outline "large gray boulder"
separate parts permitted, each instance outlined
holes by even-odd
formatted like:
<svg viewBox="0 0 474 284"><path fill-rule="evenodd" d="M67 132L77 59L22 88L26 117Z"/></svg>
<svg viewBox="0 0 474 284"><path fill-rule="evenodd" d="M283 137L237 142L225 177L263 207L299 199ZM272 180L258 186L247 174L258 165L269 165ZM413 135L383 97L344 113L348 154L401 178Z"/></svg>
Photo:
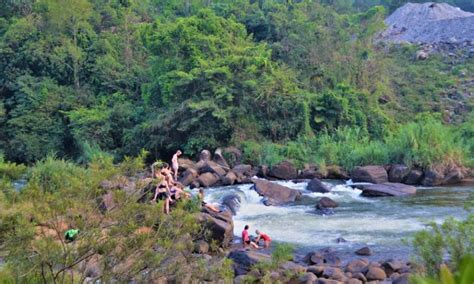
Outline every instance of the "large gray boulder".
<svg viewBox="0 0 474 284"><path fill-rule="evenodd" d="M199 158L200 161L210 161L212 157L211 152L208 150L205 149L201 151Z"/></svg>
<svg viewBox="0 0 474 284"><path fill-rule="evenodd" d="M189 159L185 158L178 158L179 170L181 172L186 171L186 170L191 168L192 169L196 169L196 163Z"/></svg>
<svg viewBox="0 0 474 284"><path fill-rule="evenodd" d="M362 167L357 167L352 171L351 176L352 181L357 182L367 182L377 184L384 183L388 182L388 176L387 172L383 166L364 166Z"/></svg>
<svg viewBox="0 0 474 284"><path fill-rule="evenodd" d="M233 171L229 171L222 179L222 184L225 185L232 185L236 182L237 178L237 176Z"/></svg>
<svg viewBox="0 0 474 284"><path fill-rule="evenodd" d="M186 169L179 180L179 182L185 186L187 186L191 184L199 175L197 171L193 168L190 168Z"/></svg>
<svg viewBox="0 0 474 284"><path fill-rule="evenodd" d="M423 178L421 182L422 185L425 186L437 186L443 184L444 177L444 173L442 171L434 169L429 169L425 170Z"/></svg>
<svg viewBox="0 0 474 284"><path fill-rule="evenodd" d="M251 270L252 266L258 263L265 262L271 262L271 256L263 253L250 250L235 250L230 252L230 253L227 257L233 261L233 265L234 271L236 275L242 275L247 274Z"/></svg>
<svg viewBox="0 0 474 284"><path fill-rule="evenodd" d="M210 172L208 172L201 174L197 179L198 183L203 187L210 187L214 185L218 182L219 178L219 177L214 174Z"/></svg>
<svg viewBox="0 0 474 284"><path fill-rule="evenodd" d="M339 166L333 165L329 165L331 166L327 166L326 169L327 173L326 178L331 179L341 179L346 180L350 178L348 173L342 168Z"/></svg>
<svg viewBox="0 0 474 284"><path fill-rule="evenodd" d="M266 198L271 201L265 204L280 205L288 204L299 200L301 197L301 192L297 190L286 187L269 181L258 179L251 179L254 184L254 188L258 194Z"/></svg>
<svg viewBox="0 0 474 284"><path fill-rule="evenodd" d="M199 172L200 174L207 173L212 173L216 174L220 177L224 177L226 174L227 173L225 168L224 168L215 162L211 161L207 161L205 162L199 162Z"/></svg>
<svg viewBox="0 0 474 284"><path fill-rule="evenodd" d="M390 170L388 176L388 180L389 182L402 183L404 182L406 178L410 171L410 168L404 165L397 164L390 166Z"/></svg>
<svg viewBox="0 0 474 284"><path fill-rule="evenodd" d="M197 214L197 221L205 227L208 230L209 234L206 234L206 240L208 243L215 242L221 247L225 248L231 245L233 238L233 234L234 226L231 212L225 211L217 213L203 208L201 213Z"/></svg>
<svg viewBox="0 0 474 284"><path fill-rule="evenodd" d="M294 165L289 161L283 161L271 167L271 171L267 174L271 177L273 177L278 179L287 180L296 179L298 174L296 169Z"/></svg>
<svg viewBox="0 0 474 284"><path fill-rule="evenodd" d="M331 191L331 189L320 180L318 178L314 178L309 182L306 189L312 192L326 193Z"/></svg>
<svg viewBox="0 0 474 284"><path fill-rule="evenodd" d="M421 178L422 180L423 173L421 170L417 169L414 169L410 170L406 178L404 183L411 185L416 185L420 184Z"/></svg>
<svg viewBox="0 0 474 284"><path fill-rule="evenodd" d="M304 262L310 265L315 265L317 266L322 265L339 266L341 265L341 261L337 254L337 253L334 249L328 248L324 248L326 249L322 249L308 253L303 259Z"/></svg>
<svg viewBox="0 0 474 284"><path fill-rule="evenodd" d="M397 196L403 196L412 195L416 194L416 187L399 183L384 183L382 184L375 184L363 185L361 189L362 189L362 196L371 197Z"/></svg>
<svg viewBox="0 0 474 284"><path fill-rule="evenodd" d="M339 204L333 200L327 197L323 197L317 202L316 207L317 209L322 210L328 208L335 208L339 206Z"/></svg>

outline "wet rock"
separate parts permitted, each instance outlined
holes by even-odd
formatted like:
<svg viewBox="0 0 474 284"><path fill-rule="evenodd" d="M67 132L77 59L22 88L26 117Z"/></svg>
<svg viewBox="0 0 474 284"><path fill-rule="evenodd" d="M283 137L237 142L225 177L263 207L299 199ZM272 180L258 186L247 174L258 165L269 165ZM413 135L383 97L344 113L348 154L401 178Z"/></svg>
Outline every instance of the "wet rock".
<svg viewBox="0 0 474 284"><path fill-rule="evenodd" d="M200 175L197 180L202 187L210 187L216 184L219 179L219 177L212 173L208 172L207 172Z"/></svg>
<svg viewBox="0 0 474 284"><path fill-rule="evenodd" d="M225 185L232 185L236 182L237 178L237 176L233 171L229 171L222 179L222 184Z"/></svg>
<svg viewBox="0 0 474 284"><path fill-rule="evenodd" d="M314 274L310 272L307 272L298 277L298 279L297 283L306 284L312 284L317 280L317 276Z"/></svg>
<svg viewBox="0 0 474 284"><path fill-rule="evenodd" d="M356 251L355 250L355 254L362 256L368 256L372 255L372 250L368 247L367 246L362 248L361 248Z"/></svg>
<svg viewBox="0 0 474 284"><path fill-rule="evenodd" d="M328 208L335 208L339 206L338 203L327 197L322 197L318 202L316 205L316 208L320 210L322 210Z"/></svg>
<svg viewBox="0 0 474 284"><path fill-rule="evenodd" d="M230 193L223 197L222 201L222 205L228 208L229 211L232 212L233 215L236 215L238 209L239 209L241 201L240 197L236 194L234 193Z"/></svg>
<svg viewBox="0 0 474 284"><path fill-rule="evenodd" d="M225 158L224 157L223 152L222 154L222 149L218 148L214 151L213 161L222 167L226 169L230 169L230 167Z"/></svg>
<svg viewBox="0 0 474 284"><path fill-rule="evenodd" d="M297 171L293 164L289 161L283 161L271 167L271 169L268 175L275 178L285 180L289 180L297 178Z"/></svg>
<svg viewBox="0 0 474 284"><path fill-rule="evenodd" d="M267 262L271 261L271 257L269 255L254 251L250 250L248 251L236 250L231 252L228 256L229 259L233 260L233 264L234 270L236 275L242 275L247 274L250 270L252 266L260 262Z"/></svg>
<svg viewBox="0 0 474 284"><path fill-rule="evenodd" d="M419 184L423 175L423 173L421 170L415 169L411 169L406 178L405 183L411 185L415 185Z"/></svg>
<svg viewBox="0 0 474 284"><path fill-rule="evenodd" d="M357 167L352 171L351 175L351 179L355 182L367 182L377 184L384 183L388 182L388 176L387 172L383 166L365 166L363 167Z"/></svg>
<svg viewBox="0 0 474 284"><path fill-rule="evenodd" d="M336 238L336 243L343 243L347 242L347 240L341 237Z"/></svg>
<svg viewBox="0 0 474 284"><path fill-rule="evenodd" d="M309 182L306 189L312 192L326 193L331 191L329 187L326 185L320 180L316 178L314 178Z"/></svg>
<svg viewBox="0 0 474 284"><path fill-rule="evenodd" d="M434 169L427 169L429 170L425 170L423 180L422 178L421 184L424 186L435 186L440 185L443 183L444 175L442 172Z"/></svg>
<svg viewBox="0 0 474 284"><path fill-rule="evenodd" d="M345 180L349 179L349 174L343 169L339 166L331 165L326 168L327 174L326 178L327 177L329 179L341 179Z"/></svg>
<svg viewBox="0 0 474 284"><path fill-rule="evenodd" d="M210 233L206 239L208 243L213 241L217 243L220 247L228 247L231 243L233 239L233 231L234 227L231 212L227 212L227 211L216 213L203 208L203 211L197 215L197 219L199 223L203 225Z"/></svg>
<svg viewBox="0 0 474 284"><path fill-rule="evenodd" d="M198 180L195 180L188 186L192 189L200 187L200 184Z"/></svg>
<svg viewBox="0 0 474 284"><path fill-rule="evenodd" d="M362 196L371 197L398 196L405 196L412 195L416 194L416 188L412 186L399 183L385 183L381 184L376 184L364 185L361 187L362 191Z"/></svg>
<svg viewBox="0 0 474 284"><path fill-rule="evenodd" d="M400 183L402 183L406 178L410 171L409 167L408 167L404 165L395 164L397 165L392 165L389 172L388 179L389 182Z"/></svg>
<svg viewBox="0 0 474 284"><path fill-rule="evenodd" d="M348 263L345 269L346 272L350 272L354 274L362 272L365 272L368 266L368 262L366 260L360 259L355 259ZM360 278L359 280L361 280Z"/></svg>
<svg viewBox="0 0 474 284"><path fill-rule="evenodd" d="M325 248L327 249L322 249L317 251L311 252L306 255L303 260L306 263L312 265L324 265L339 266L341 265L341 261L337 254L335 250L330 248Z"/></svg>
<svg viewBox="0 0 474 284"><path fill-rule="evenodd" d="M326 267L323 272L323 277L328 278L335 280L343 281L345 278L345 276L341 269L334 267Z"/></svg>
<svg viewBox="0 0 474 284"><path fill-rule="evenodd" d="M200 154L199 159L201 161L210 161L211 159L211 152L208 150L202 150Z"/></svg>
<svg viewBox="0 0 474 284"><path fill-rule="evenodd" d="M271 201L272 205L282 205L294 202L301 198L301 192L297 190L293 189L271 182L264 180L256 179L252 179L254 184L254 188L258 194L265 197Z"/></svg>
<svg viewBox="0 0 474 284"><path fill-rule="evenodd" d="M387 276L383 269L379 268L381 267L370 266L365 276L366 277L368 281L372 281L379 280L379 281L383 280L387 278Z"/></svg>

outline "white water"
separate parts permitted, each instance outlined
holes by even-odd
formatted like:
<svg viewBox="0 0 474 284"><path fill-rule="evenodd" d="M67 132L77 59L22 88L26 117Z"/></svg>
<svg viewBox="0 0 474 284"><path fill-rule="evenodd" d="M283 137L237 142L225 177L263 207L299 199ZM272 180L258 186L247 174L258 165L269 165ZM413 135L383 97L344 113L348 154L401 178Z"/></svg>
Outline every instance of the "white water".
<svg viewBox="0 0 474 284"><path fill-rule="evenodd" d="M265 206L262 202L262 198L248 185L243 185L211 188L206 191L206 201L213 203L218 203L222 197L230 193L237 193L241 199L241 205L234 219L234 234L239 237L244 225L249 224L251 233L258 229L270 235L273 240L295 244L303 251L325 247L332 247L344 253L350 253L364 245L368 245L382 257L390 256L407 258L410 252L410 247L403 239L408 241L413 232L423 229L428 221L440 222L449 216L463 218L466 214L462 208L462 203L467 196L468 188L433 188L427 189L419 188L416 196L398 198L392 197L372 199L360 196L361 191L337 182L326 182L331 188L331 192L326 194L310 192L306 190L307 183L295 183L288 181L278 183L301 191L303 195L302 201L294 205L278 207L274 206ZM318 199L324 195L338 202L340 206L334 210L334 214L326 216L318 215L314 207ZM348 242L338 243L334 240L340 236Z"/></svg>

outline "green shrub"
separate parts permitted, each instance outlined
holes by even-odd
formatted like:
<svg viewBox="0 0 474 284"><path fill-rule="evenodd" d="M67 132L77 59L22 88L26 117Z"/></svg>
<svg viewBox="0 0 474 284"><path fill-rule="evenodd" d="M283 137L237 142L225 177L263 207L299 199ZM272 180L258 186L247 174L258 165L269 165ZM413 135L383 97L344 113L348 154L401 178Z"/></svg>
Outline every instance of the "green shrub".
<svg viewBox="0 0 474 284"><path fill-rule="evenodd" d="M10 180L15 180L21 177L21 175L25 173L26 169L26 166L19 164L13 163L6 161L3 154L0 154L0 178L6 178Z"/></svg>

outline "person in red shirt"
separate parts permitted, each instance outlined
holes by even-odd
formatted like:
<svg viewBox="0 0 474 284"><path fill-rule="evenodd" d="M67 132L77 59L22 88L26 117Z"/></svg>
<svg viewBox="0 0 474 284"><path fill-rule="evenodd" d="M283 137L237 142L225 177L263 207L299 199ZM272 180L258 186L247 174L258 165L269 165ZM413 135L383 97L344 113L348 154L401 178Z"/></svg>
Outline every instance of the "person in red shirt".
<svg viewBox="0 0 474 284"><path fill-rule="evenodd" d="M255 241L258 244L261 239L264 241L264 248L268 249L272 241L270 237L266 234L257 230L256 231L257 237Z"/></svg>
<svg viewBox="0 0 474 284"><path fill-rule="evenodd" d="M242 232L242 244L244 248L249 245L257 249L260 247L254 242L252 242L249 236L248 229L249 229L249 225L245 225L244 230Z"/></svg>

